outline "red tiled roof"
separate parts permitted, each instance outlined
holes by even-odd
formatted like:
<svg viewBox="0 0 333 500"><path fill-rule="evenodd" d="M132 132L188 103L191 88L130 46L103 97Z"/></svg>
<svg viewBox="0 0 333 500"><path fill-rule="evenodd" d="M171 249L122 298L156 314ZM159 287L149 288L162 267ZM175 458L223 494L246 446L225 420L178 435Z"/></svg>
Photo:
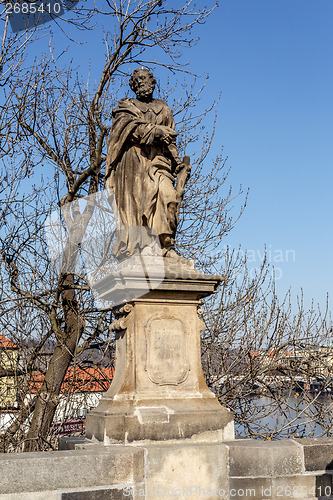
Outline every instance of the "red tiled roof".
<svg viewBox="0 0 333 500"><path fill-rule="evenodd" d="M277 354L282 354L285 356L290 356L294 355L294 351L293 350L287 351L289 350L282 351L284 350L271 350L267 351L250 351L250 355L253 359L255 357L268 356L272 358Z"/></svg>
<svg viewBox="0 0 333 500"><path fill-rule="evenodd" d="M65 376L64 382L61 387L61 393L93 392L104 392L110 387L114 372L114 367L100 367L102 368L90 367L83 368L75 367L69 367ZM44 378L44 374L40 372L35 372L32 377L29 383L31 393L37 393L40 391Z"/></svg>
<svg viewBox="0 0 333 500"><path fill-rule="evenodd" d="M3 348L10 348L14 349L18 348L18 346L12 342L6 337L4 335L0 334L0 349Z"/></svg>

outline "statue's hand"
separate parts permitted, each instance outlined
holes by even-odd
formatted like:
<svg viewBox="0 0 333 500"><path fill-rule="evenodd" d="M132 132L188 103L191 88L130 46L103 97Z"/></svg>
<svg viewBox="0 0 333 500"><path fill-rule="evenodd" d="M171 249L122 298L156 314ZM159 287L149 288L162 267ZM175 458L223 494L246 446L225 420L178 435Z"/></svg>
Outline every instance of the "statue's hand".
<svg viewBox="0 0 333 500"><path fill-rule="evenodd" d="M157 139L164 143L164 144L168 145L176 139L177 134L174 130L169 127L161 125L159 126L155 126L154 133L155 139Z"/></svg>
<svg viewBox="0 0 333 500"><path fill-rule="evenodd" d="M183 160L180 164L178 164L175 170L175 175L177 175L178 176L181 171L182 173L182 174L186 179L186 181L189 177L191 172L192 165L190 164L190 160L189 156L185 156Z"/></svg>

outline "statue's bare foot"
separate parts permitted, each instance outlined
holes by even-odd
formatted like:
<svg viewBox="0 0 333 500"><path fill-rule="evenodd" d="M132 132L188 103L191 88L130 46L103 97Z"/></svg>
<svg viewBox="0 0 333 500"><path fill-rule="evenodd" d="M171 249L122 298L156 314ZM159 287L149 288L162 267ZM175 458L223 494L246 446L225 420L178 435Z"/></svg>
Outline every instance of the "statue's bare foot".
<svg viewBox="0 0 333 500"><path fill-rule="evenodd" d="M165 250L164 257L168 258L172 258L175 259L175 258L179 259L180 257L178 253L172 248L167 248L163 250Z"/></svg>
<svg viewBox="0 0 333 500"><path fill-rule="evenodd" d="M146 246L141 250L140 254L143 256L153 256L154 254L153 250L151 246Z"/></svg>

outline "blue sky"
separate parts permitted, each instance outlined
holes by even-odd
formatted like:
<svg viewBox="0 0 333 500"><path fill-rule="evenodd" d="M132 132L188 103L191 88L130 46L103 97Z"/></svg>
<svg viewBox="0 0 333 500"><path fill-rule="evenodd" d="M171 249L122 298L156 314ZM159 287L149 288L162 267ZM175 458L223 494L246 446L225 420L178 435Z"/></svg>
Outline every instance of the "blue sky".
<svg viewBox="0 0 333 500"><path fill-rule="evenodd" d="M331 260L333 244L331 199L333 186L333 4L332 0L223 0L205 25L196 30L201 39L197 46L184 52L184 59L190 61L189 69L198 74L209 74L210 78L202 106L210 102L210 97L223 93L218 108L219 115L214 148L218 154L222 144L231 167L230 182L236 190L240 184L250 191L247 208L225 243L236 248L240 245L249 251L250 267L258 267L266 245L269 259L276 266L277 288L280 297L290 286L294 297L303 288L305 303L309 307L312 298L324 308L327 294L333 299L333 276ZM82 32L81 38L88 40L86 45L72 46L70 54L84 75L90 57L92 60L92 78L99 75L103 64L104 48L95 33ZM54 25L54 44L61 49L67 42ZM198 0L198 7L215 2Z"/></svg>
<svg viewBox="0 0 333 500"><path fill-rule="evenodd" d="M236 187L240 184L251 189L246 211L226 242L235 248L239 245L250 250L254 266L260 265L260 258L266 246L277 269L277 288L280 295L290 287L294 296L303 288L305 303L309 306L312 298L324 307L327 293L333 298L332 250L333 246L332 219L333 161L333 4L330 0L224 0L202 30L200 43L191 53L191 65L196 72L210 74L209 94L222 92L216 139L216 144L222 144L232 170L230 180Z"/></svg>

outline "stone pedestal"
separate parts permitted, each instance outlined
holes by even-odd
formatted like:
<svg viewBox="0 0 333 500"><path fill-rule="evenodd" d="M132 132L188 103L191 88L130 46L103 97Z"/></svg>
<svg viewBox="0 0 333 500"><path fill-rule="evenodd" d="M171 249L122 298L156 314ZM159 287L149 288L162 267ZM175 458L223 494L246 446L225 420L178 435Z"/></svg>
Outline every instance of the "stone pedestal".
<svg viewBox="0 0 333 500"><path fill-rule="evenodd" d="M134 269L113 275L110 288L110 279L105 278L98 284L101 295L109 301L116 292L118 300L121 293L126 304L118 309L117 318L112 325L116 333L116 360L115 375L111 386L98 405L87 417L86 432L87 439L96 439L104 444L119 443L143 444L149 442L181 440L217 443L234 438L233 419L231 412L221 406L217 399L207 386L202 372L200 346L200 331L204 329L204 323L199 319L200 299L214 293L221 280L220 276L206 276L192 268L177 265L166 267L163 280L158 272L149 275L149 285L158 280L158 287L150 286L150 290L142 295L147 283L147 279Z"/></svg>

